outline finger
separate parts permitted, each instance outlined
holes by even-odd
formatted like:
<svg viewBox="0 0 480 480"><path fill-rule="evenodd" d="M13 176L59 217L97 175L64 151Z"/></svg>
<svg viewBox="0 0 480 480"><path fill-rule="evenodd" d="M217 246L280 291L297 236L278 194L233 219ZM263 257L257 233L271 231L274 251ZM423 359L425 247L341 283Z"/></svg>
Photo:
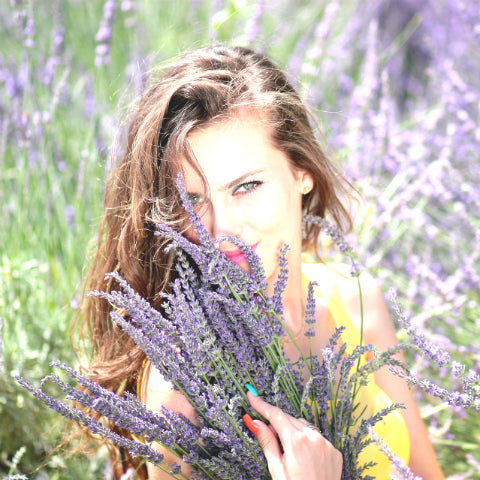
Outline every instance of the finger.
<svg viewBox="0 0 480 480"><path fill-rule="evenodd" d="M279 479L283 478L282 475L282 451L274 431L264 423L259 420L252 420L248 414L243 417L247 427L254 433L267 461L272 478Z"/></svg>
<svg viewBox="0 0 480 480"><path fill-rule="evenodd" d="M297 421L302 424L302 427L305 427L309 430L308 431L316 433L321 435L322 434L320 428L311 423L307 420L303 418L298 418Z"/></svg>
<svg viewBox="0 0 480 480"><path fill-rule="evenodd" d="M286 414L279 408L269 404L262 399L258 396L254 396L248 391L247 396L252 407L265 418L267 419L278 434L287 426L291 426L293 418Z"/></svg>

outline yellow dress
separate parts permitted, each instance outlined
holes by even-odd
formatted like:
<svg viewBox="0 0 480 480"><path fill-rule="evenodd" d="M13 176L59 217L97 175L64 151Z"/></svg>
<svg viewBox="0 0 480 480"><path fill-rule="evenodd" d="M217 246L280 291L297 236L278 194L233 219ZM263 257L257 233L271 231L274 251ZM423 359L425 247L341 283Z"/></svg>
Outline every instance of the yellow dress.
<svg viewBox="0 0 480 480"><path fill-rule="evenodd" d="M410 454L410 442L407 428L401 412L397 409L384 417L382 421L378 422L373 429L388 447L408 465ZM328 295L324 296L318 287L314 288L316 295L326 299L330 318L336 327L345 327L341 336L342 341L347 344L346 352L350 354L360 341L360 333L354 324L335 285L329 288ZM368 418L394 403L389 397L375 382L373 374L371 374L367 385L360 388L357 399L361 405L360 411L366 406L363 418ZM359 466L372 461L377 463L363 472L380 480L388 479L391 472L395 473L387 456L374 444L370 444L359 454ZM309 272L311 275L318 265L310 264L302 266L304 278L309 281Z"/></svg>

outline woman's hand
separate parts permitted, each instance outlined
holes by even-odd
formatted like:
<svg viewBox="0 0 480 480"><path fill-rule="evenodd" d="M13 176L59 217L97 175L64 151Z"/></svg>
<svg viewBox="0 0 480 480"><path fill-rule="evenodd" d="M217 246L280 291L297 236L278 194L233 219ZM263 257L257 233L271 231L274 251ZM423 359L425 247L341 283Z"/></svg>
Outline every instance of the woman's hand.
<svg viewBox="0 0 480 480"><path fill-rule="evenodd" d="M319 431L304 419L297 419L285 413L280 409L267 403L257 396L247 393L251 405L254 409L270 422L269 426L258 420L251 422L247 419L247 425L255 434L268 462L268 467L273 480L337 480L341 478L343 458L340 452L334 448L332 444L323 437Z"/></svg>

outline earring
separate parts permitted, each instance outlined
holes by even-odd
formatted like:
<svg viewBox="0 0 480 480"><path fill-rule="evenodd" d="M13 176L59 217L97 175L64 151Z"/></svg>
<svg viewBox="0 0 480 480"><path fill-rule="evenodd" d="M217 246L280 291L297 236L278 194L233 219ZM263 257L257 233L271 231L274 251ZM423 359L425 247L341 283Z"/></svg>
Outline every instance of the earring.
<svg viewBox="0 0 480 480"><path fill-rule="evenodd" d="M305 185L303 188L302 194L305 195L307 194L311 191L312 187L308 185Z"/></svg>

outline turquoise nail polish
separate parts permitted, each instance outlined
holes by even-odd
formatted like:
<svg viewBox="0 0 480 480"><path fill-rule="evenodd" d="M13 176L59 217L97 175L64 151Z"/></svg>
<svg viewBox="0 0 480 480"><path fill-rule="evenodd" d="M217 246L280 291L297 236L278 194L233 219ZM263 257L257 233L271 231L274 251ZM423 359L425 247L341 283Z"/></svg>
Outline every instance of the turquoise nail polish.
<svg viewBox="0 0 480 480"><path fill-rule="evenodd" d="M246 383L245 386L254 396L258 396L259 395L255 387L248 383Z"/></svg>

